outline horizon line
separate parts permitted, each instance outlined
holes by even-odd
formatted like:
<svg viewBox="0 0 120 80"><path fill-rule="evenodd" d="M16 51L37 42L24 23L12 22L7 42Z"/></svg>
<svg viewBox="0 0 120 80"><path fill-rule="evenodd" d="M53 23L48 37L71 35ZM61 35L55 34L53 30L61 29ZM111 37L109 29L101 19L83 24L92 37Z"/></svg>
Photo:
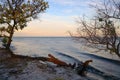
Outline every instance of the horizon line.
<svg viewBox="0 0 120 80"><path fill-rule="evenodd" d="M16 37L72 37L70 36L13 36Z"/></svg>

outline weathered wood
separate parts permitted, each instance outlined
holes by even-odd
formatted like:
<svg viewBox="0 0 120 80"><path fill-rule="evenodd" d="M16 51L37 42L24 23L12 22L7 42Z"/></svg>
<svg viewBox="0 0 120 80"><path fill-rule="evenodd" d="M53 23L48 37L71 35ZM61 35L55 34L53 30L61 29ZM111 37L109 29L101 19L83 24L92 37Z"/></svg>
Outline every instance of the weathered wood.
<svg viewBox="0 0 120 80"><path fill-rule="evenodd" d="M56 58L52 55L50 54L48 54L49 58L48 57L48 61L58 65L59 66L69 66L67 63Z"/></svg>
<svg viewBox="0 0 120 80"><path fill-rule="evenodd" d="M76 66L76 63L72 64L71 63L67 64L67 63L61 60L60 60L52 55L50 54L48 54L48 57L34 57L19 55L15 54L10 50L8 50L8 52L11 56L11 58L19 58L31 60L38 60L51 62L55 64L57 64L57 66L63 66L70 67L74 69L74 68L78 68ZM86 61L81 65L82 69L80 69L77 71L79 75L83 75L81 76L85 75L86 68L87 68L90 62L92 62L92 60L88 60Z"/></svg>
<svg viewBox="0 0 120 80"><path fill-rule="evenodd" d="M78 74L82 76L85 76L87 74L85 73L88 66L90 62L94 62L92 60L88 60L86 61L82 64L82 69L78 71Z"/></svg>
<svg viewBox="0 0 120 80"><path fill-rule="evenodd" d="M53 55L49 54L48 55L47 61L51 62L55 64L57 64L57 66L64 66L74 68L72 69L76 68L76 63L72 64L71 63L67 64L67 63L54 57ZM87 68L90 62L92 62L92 60L88 60L86 61L81 65L82 69L80 69L77 71L79 75L83 75L81 76L85 75L86 68Z"/></svg>

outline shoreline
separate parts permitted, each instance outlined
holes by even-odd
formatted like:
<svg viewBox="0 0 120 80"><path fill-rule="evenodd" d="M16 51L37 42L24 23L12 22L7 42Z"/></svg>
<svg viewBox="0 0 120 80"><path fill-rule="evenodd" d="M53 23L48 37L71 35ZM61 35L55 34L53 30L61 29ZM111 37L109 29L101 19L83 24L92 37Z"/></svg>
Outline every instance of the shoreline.
<svg viewBox="0 0 120 80"><path fill-rule="evenodd" d="M88 78L79 76L75 71L68 67L69 68L65 67L56 67L56 65L54 65L48 62L44 62L39 60L34 60L30 59L32 60L25 58L11 57L10 52L5 50L6 49L0 49L0 80L24 80L22 79L27 80L88 80Z"/></svg>
<svg viewBox="0 0 120 80"><path fill-rule="evenodd" d="M73 69L69 67L58 67L54 64L50 62L44 61L45 60L41 61L40 59L36 59L32 57L19 55L15 56L16 55L14 53L7 50L1 48L0 51L0 80L97 80L99 78L103 80L109 79L113 80L116 79L114 80L120 79L120 78L118 78L114 76L99 72L99 70L95 69L93 69L93 67L88 66L89 70L88 73L85 77L78 75L76 71ZM11 56L11 54L14 55L14 56Z"/></svg>

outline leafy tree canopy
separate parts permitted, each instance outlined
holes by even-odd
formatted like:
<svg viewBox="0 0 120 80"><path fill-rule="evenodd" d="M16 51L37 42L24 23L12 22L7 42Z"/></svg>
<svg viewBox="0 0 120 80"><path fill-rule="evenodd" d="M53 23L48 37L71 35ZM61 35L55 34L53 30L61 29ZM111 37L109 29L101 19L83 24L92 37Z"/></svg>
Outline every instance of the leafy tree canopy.
<svg viewBox="0 0 120 80"><path fill-rule="evenodd" d="M27 26L27 22L31 21L32 20L37 18L39 13L43 13L49 6L48 7L48 2L47 2L43 0L1 0L0 3L0 24L4 27L6 27L6 29L5 29L8 34L7 48L8 47L9 49L12 39L13 35L15 30L20 30L18 29L22 30L25 27Z"/></svg>

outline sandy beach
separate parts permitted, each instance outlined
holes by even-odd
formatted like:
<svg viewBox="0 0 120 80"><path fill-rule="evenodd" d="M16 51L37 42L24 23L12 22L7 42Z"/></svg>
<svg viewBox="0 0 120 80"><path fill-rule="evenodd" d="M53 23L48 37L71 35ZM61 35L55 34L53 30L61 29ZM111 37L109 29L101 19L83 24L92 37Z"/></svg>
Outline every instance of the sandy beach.
<svg viewBox="0 0 120 80"><path fill-rule="evenodd" d="M72 69L68 67L58 67L54 64L47 62L45 62L37 60L32 60L17 58L12 58L9 51L7 51L3 49L1 49L0 52L0 80L88 80L88 79L90 80L90 78L86 77L82 77L78 75L75 71L75 70Z"/></svg>

